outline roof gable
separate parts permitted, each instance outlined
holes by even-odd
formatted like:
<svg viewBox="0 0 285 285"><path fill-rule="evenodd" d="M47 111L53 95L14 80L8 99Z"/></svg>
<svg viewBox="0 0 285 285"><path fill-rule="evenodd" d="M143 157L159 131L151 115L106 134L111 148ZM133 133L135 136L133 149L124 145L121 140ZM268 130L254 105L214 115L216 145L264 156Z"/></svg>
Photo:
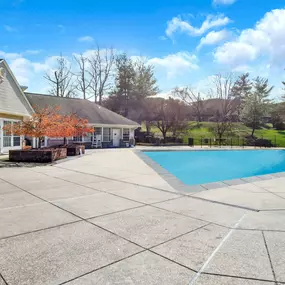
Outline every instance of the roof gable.
<svg viewBox="0 0 285 285"><path fill-rule="evenodd" d="M3 75L0 84L0 113L11 114L23 116L29 116L33 111L33 110L21 89L17 81L9 67L5 61L6 60L0 60L0 67L2 71Z"/></svg>

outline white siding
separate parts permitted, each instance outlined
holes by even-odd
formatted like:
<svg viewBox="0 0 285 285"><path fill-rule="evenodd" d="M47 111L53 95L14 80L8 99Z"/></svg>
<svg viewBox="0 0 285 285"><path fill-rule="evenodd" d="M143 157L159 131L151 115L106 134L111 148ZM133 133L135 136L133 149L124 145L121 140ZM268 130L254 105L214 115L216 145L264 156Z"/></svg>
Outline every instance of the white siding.
<svg viewBox="0 0 285 285"><path fill-rule="evenodd" d="M135 136L134 132L136 131L134 129L130 129L130 141L132 138L133 140Z"/></svg>
<svg viewBox="0 0 285 285"><path fill-rule="evenodd" d="M6 76L4 80L0 85L0 113L17 114L25 116L29 116L29 112L30 108L24 96L18 87L12 76L5 66L4 62L0 62L0 67L4 68L6 72Z"/></svg>

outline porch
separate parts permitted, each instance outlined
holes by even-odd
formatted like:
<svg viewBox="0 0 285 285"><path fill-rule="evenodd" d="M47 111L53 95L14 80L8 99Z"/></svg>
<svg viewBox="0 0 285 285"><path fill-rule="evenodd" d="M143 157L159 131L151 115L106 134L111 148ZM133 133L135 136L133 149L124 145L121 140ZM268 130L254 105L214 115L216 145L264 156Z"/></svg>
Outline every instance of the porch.
<svg viewBox="0 0 285 285"><path fill-rule="evenodd" d="M130 128L125 126L94 126L94 132L85 136L80 136L67 139L67 142L79 143L84 144L86 148L100 148L127 147L135 145L134 132L134 128ZM52 146L59 145L64 143L64 138L45 138L44 146Z"/></svg>

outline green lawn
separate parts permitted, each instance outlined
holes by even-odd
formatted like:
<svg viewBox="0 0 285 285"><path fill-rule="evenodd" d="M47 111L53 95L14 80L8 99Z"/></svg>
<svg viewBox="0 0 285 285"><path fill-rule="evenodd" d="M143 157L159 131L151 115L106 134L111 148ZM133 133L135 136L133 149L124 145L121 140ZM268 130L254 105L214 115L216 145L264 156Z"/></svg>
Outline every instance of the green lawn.
<svg viewBox="0 0 285 285"><path fill-rule="evenodd" d="M198 125L196 122L189 122L188 129L181 135L184 139L185 144L187 141L188 137L194 137L198 142L202 138L214 138L215 136L213 129L215 123L209 122L203 122ZM276 140L277 146L281 146L285 147L285 131L279 131L272 128L268 124L268 128L264 128L256 130L254 135L259 138L270 139L274 145ZM225 138L231 138L235 139L242 138L246 136L251 134L251 129L240 123L234 123L232 129L230 133L225 134ZM162 136L158 128L152 127L151 132L158 136ZM145 130L144 124L141 129ZM171 133L167 134L171 136Z"/></svg>

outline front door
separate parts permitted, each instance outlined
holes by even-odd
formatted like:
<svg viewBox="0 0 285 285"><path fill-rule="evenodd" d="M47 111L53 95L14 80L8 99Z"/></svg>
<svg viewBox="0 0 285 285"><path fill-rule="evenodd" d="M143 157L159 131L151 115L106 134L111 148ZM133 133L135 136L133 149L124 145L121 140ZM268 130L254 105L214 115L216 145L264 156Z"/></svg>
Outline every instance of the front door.
<svg viewBox="0 0 285 285"><path fill-rule="evenodd" d="M120 145L121 134L121 130L119 129L113 129L113 146L115 147L119 147Z"/></svg>

